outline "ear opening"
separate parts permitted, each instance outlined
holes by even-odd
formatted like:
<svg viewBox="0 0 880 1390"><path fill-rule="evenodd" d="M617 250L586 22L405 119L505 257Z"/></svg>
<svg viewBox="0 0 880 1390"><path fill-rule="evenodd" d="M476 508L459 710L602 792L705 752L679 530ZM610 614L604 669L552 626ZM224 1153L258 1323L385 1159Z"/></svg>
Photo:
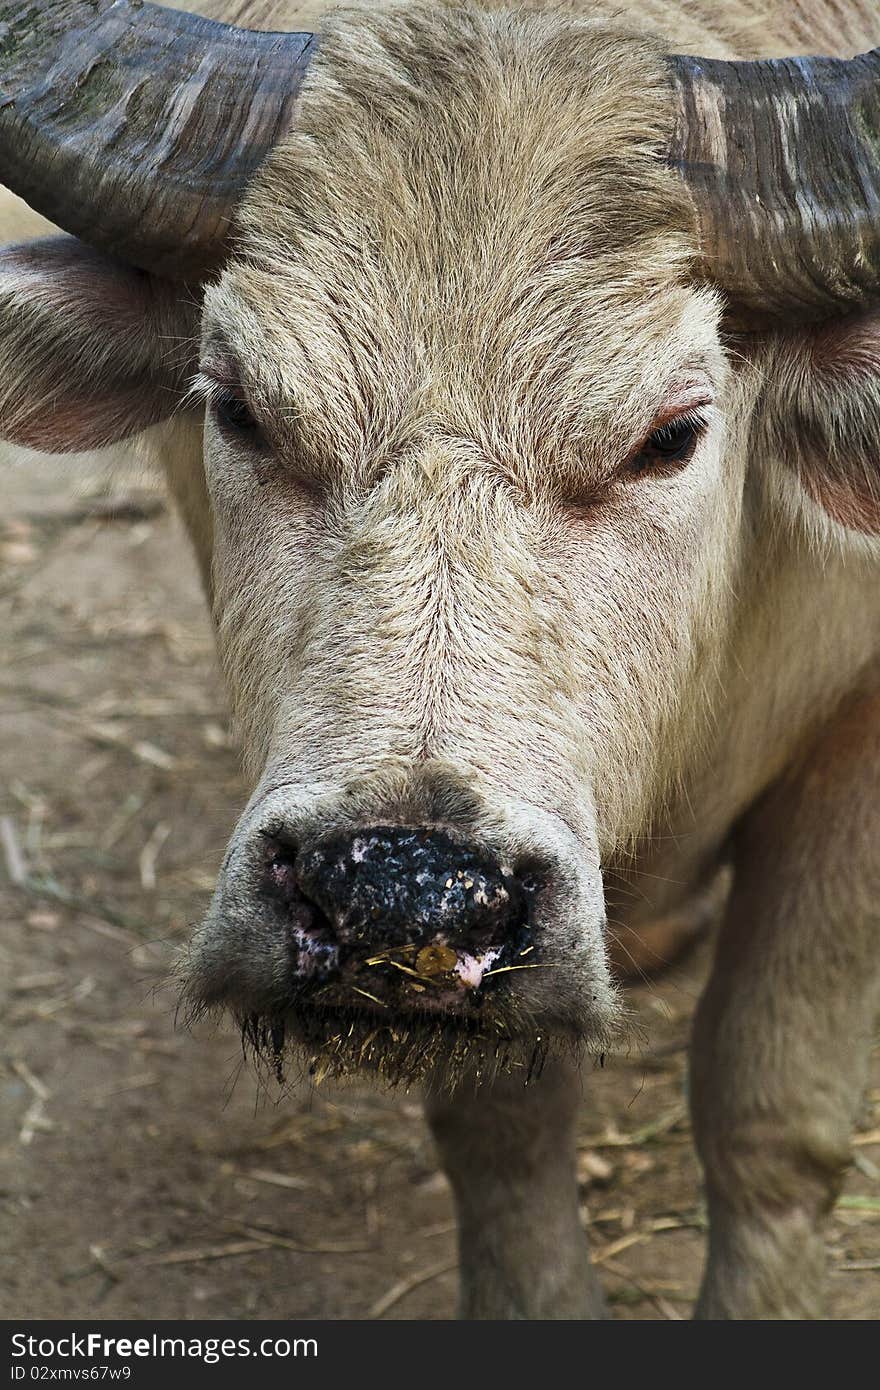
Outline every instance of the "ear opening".
<svg viewBox="0 0 880 1390"><path fill-rule="evenodd" d="M0 248L0 437L14 443L53 453L86 450L123 440L174 414L197 364L200 308L196 290L164 280L107 257L71 237L61 236Z"/></svg>

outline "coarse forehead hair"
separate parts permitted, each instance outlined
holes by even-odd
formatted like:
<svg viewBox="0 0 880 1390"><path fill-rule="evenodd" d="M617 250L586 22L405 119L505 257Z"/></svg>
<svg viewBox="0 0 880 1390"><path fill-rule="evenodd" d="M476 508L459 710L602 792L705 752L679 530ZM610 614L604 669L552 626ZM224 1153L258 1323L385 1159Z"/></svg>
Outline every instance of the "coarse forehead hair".
<svg viewBox="0 0 880 1390"><path fill-rule="evenodd" d="M297 427L299 447L325 459L362 459L410 448L426 429L471 441L496 457L541 445L549 458L589 448L599 428L626 436L648 425L667 377L698 369L715 342L715 299L686 286L697 233L685 186L662 160L674 116L658 43L622 32L597 15L436 5L409 5L376 12L339 11L323 29L292 133L274 150L240 212L236 256L208 302L208 331L225 334L254 400Z"/></svg>

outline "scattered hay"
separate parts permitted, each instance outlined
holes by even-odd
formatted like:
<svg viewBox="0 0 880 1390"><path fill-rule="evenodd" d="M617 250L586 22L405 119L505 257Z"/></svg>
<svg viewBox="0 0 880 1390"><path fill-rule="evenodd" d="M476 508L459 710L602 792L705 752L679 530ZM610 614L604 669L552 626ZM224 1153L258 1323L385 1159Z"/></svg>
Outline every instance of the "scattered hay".
<svg viewBox="0 0 880 1390"><path fill-rule="evenodd" d="M429 1266L397 1282L379 1299L369 1309L367 1316L372 1319L381 1319L395 1306L413 1290L458 1268L458 1259L448 1259Z"/></svg>
<svg viewBox="0 0 880 1390"><path fill-rule="evenodd" d="M264 1252L270 1247L262 1240L246 1240L218 1246L178 1250L144 1258L141 1263L148 1266L170 1266L182 1264L199 1263Z"/></svg>
<svg viewBox="0 0 880 1390"><path fill-rule="evenodd" d="M15 886L19 887L26 882L28 875L27 864L19 840L15 824L11 817L3 815L0 819L0 835L8 877Z"/></svg>

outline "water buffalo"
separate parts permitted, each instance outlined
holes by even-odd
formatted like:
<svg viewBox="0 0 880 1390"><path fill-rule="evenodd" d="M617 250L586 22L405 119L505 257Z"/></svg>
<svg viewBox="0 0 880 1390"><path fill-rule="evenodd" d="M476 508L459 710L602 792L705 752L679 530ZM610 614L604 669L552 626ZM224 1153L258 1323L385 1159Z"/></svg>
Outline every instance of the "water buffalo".
<svg viewBox="0 0 880 1390"><path fill-rule="evenodd" d="M626 1033L626 1011L607 967L609 920L629 927L700 901L726 860L734 869L716 960L694 1029L690 1093L712 1227L698 1314L731 1318L820 1316L823 1305L822 1222L844 1169L880 992L877 939L880 910L880 461L880 51L873 3L500 7L476 2L342 10L314 37L294 5L229 7L225 18L285 32L253 32L131 0L0 0L0 179L71 235L8 248L0 257L0 434L51 451L107 445L163 421L158 448L200 560L253 795L233 835L211 907L181 966L189 1007L229 1010L270 1058L298 1044L322 1071L368 1069L426 1083L429 1114L457 1199L465 1316L600 1317L604 1306L578 1222L571 1136L577 1056L602 1053Z"/></svg>

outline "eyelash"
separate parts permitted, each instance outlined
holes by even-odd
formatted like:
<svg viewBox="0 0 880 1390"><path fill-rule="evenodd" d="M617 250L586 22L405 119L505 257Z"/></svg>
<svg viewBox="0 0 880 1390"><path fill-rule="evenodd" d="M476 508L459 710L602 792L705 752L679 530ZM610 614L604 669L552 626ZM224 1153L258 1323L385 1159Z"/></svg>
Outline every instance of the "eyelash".
<svg viewBox="0 0 880 1390"><path fill-rule="evenodd" d="M212 407L221 427L240 435L260 435L259 425L253 415L247 402L229 391L221 390L212 403Z"/></svg>
<svg viewBox="0 0 880 1390"><path fill-rule="evenodd" d="M709 424L706 413L697 408L677 417L651 432L637 453L629 460L627 471L636 477L651 474L668 473L685 467L690 461ZM676 448L676 435L684 432L686 436Z"/></svg>
<svg viewBox="0 0 880 1390"><path fill-rule="evenodd" d="M200 372L194 379L190 392L191 397L204 403L213 414L221 431L253 445L261 446L265 443L259 422L254 416L247 401L228 387Z"/></svg>

